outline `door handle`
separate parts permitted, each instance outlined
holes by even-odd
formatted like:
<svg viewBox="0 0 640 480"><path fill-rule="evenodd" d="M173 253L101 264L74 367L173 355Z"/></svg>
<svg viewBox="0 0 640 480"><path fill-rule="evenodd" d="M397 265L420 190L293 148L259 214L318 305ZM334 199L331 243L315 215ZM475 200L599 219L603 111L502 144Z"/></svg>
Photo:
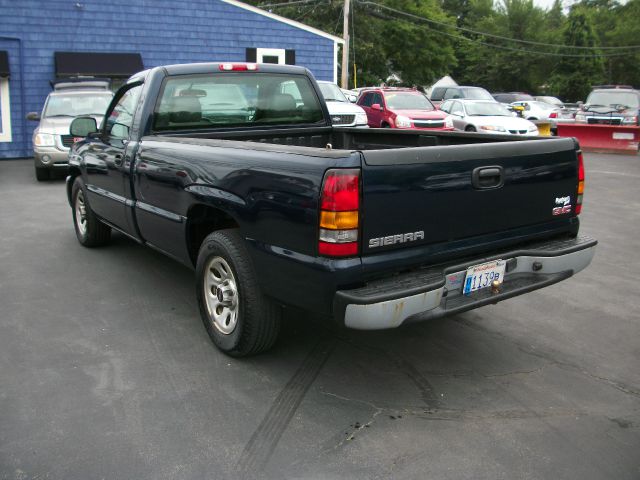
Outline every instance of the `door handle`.
<svg viewBox="0 0 640 480"><path fill-rule="evenodd" d="M123 155L121 154L116 154L114 157L114 162L116 166L121 166L123 162Z"/></svg>
<svg viewBox="0 0 640 480"><path fill-rule="evenodd" d="M504 169L500 166L489 166L485 167L479 167L473 170L472 175L472 184L475 189L493 189L502 187L504 184Z"/></svg>

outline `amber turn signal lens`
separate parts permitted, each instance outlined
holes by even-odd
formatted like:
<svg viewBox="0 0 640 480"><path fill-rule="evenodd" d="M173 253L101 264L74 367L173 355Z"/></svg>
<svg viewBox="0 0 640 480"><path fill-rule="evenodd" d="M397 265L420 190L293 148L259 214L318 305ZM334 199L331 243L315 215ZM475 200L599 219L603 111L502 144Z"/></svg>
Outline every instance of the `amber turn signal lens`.
<svg viewBox="0 0 640 480"><path fill-rule="evenodd" d="M583 194L584 192L584 181L579 181L578 186L577 194Z"/></svg>
<svg viewBox="0 0 640 480"><path fill-rule="evenodd" d="M335 230L352 229L358 229L358 210L355 211L346 211L342 212L326 211L321 211L320 216L320 228Z"/></svg>

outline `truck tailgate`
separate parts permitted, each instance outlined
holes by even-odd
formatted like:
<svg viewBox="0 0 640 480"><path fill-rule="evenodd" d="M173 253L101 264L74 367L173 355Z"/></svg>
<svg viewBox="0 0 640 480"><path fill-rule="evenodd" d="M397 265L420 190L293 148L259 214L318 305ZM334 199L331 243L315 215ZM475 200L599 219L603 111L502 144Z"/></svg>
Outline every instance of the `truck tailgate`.
<svg viewBox="0 0 640 480"><path fill-rule="evenodd" d="M508 231L520 227L555 222L573 217L577 191L578 167L575 142L571 139L537 139L539 140L452 146L363 151L362 188L362 252L366 255L388 250L463 239L502 231L508 237Z"/></svg>

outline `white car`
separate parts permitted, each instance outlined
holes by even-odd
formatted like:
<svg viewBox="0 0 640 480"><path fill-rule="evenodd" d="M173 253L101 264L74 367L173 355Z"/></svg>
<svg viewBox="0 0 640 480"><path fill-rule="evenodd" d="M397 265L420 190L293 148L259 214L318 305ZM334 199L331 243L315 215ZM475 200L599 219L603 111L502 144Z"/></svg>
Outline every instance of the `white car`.
<svg viewBox="0 0 640 480"><path fill-rule="evenodd" d="M348 100L352 103L356 103L357 101L359 91L351 90L341 88L340 89Z"/></svg>
<svg viewBox="0 0 640 480"><path fill-rule="evenodd" d="M539 134L536 125L525 119L518 117L503 105L494 101L472 100L456 100L446 100L441 104L440 109L449 114L454 127L459 130L492 134L536 136Z"/></svg>
<svg viewBox="0 0 640 480"><path fill-rule="evenodd" d="M536 120L549 121L554 125L560 117L562 112L560 107L539 101L518 101L511 104L513 106L522 106L525 110L522 112L523 118L530 120Z"/></svg>
<svg viewBox="0 0 640 480"><path fill-rule="evenodd" d="M328 108L332 124L335 126L344 126L368 128L367 114L361 107L350 102L345 96L340 88L335 83L324 81L317 81Z"/></svg>

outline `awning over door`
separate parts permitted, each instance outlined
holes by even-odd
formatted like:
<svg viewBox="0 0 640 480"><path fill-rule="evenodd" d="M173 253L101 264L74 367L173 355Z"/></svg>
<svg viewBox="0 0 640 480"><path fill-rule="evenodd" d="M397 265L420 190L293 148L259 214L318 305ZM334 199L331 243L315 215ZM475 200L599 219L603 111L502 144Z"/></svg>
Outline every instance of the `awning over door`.
<svg viewBox="0 0 640 480"><path fill-rule="evenodd" d="M73 52L54 52L56 77L86 76L107 77L127 77L144 69L142 61L141 55L137 53L115 53Z"/></svg>
<svg viewBox="0 0 640 480"><path fill-rule="evenodd" d="M0 51L0 77L8 77L10 74L8 55L7 51Z"/></svg>

